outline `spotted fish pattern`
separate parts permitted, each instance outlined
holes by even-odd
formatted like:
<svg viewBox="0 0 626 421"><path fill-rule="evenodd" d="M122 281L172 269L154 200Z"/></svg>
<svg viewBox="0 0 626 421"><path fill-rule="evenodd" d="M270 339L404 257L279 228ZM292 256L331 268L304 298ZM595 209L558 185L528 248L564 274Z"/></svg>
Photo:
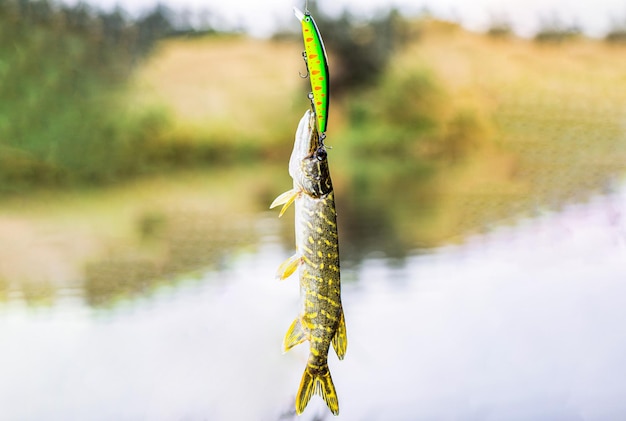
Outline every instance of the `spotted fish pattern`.
<svg viewBox="0 0 626 421"><path fill-rule="evenodd" d="M294 188L282 194L272 203L271 208L282 205L281 216L291 204L295 204L296 253L280 265L277 274L278 278L285 279L298 270L303 303L301 311L289 328L284 340L285 351L305 341L309 341L310 354L296 398L296 412L301 415L314 393L320 395L334 415L338 415L339 409L337 394L329 370L327 359L331 343L339 359L344 359L347 347L346 325L341 301L340 268L337 223L333 188L328 167L327 155L316 125L315 113L308 110L300 122L289 166Z"/></svg>

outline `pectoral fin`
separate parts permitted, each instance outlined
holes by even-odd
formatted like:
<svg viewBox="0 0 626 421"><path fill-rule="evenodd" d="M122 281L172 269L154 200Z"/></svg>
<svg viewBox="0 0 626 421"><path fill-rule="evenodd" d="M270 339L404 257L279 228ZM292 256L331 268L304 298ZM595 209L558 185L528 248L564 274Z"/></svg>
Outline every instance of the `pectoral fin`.
<svg viewBox="0 0 626 421"><path fill-rule="evenodd" d="M299 266L302 262L302 258L297 253L280 264L277 271L276 276L278 279L283 280L287 278L294 273Z"/></svg>
<svg viewBox="0 0 626 421"><path fill-rule="evenodd" d="M286 352L295 346L303 342L307 339L306 337L306 333L302 325L300 317L297 317L292 323L287 332L284 339L284 352Z"/></svg>
<svg viewBox="0 0 626 421"><path fill-rule="evenodd" d="M333 348L334 348L339 359L341 360L344 358L347 348L347 336L344 315L342 309L338 327L334 337L333 336L332 342Z"/></svg>
<svg viewBox="0 0 626 421"><path fill-rule="evenodd" d="M299 194L299 191L292 189L281 194L274 200L270 206L270 210L271 209L282 204L283 206L279 214L280 218L286 210L295 200Z"/></svg>

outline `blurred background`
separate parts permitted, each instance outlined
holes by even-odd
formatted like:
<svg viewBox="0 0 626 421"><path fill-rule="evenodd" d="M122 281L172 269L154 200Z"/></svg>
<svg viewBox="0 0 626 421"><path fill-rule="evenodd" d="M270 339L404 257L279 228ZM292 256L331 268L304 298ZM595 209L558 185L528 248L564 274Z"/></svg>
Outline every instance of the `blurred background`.
<svg viewBox="0 0 626 421"><path fill-rule="evenodd" d="M281 355L282 337L299 310L298 280L274 281L275 268L294 250L293 209L281 218L267 206L291 185L287 165L298 121L308 107L309 82L297 76L304 71L300 26L289 2L200 2L0 0L0 378L0 406L4 418L14 420L295 420L294 399L308 353L306 344ZM349 342L346 358L340 363L331 350L329 362L340 400L341 420L612 420L626 417L626 335L623 330L626 259L626 6L610 1L570 5L563 2L399 2L308 1L324 39L331 73L331 99L327 145L337 203L344 302ZM333 420L320 398L313 399L301 420Z"/></svg>

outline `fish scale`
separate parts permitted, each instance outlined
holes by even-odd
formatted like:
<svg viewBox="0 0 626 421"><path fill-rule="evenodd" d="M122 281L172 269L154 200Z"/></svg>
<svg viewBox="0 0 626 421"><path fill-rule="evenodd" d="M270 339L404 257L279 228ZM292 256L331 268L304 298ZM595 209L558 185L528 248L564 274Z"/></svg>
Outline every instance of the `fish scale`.
<svg viewBox="0 0 626 421"><path fill-rule="evenodd" d="M320 349L317 345L313 346L317 351L327 353L329 344L336 329L335 325L339 322L337 311L341 307L340 296L338 240L334 202L334 193L330 192L324 199L316 199L304 194L300 200L296 201L296 215L307 213L312 216L306 221L302 219L299 224L300 234L297 244L308 243L307 250L303 253L304 261L300 269L302 277L313 282L304 283L304 296L305 310L303 316L305 327L309 329L315 344L326 345L326 350ZM320 232L310 228L307 222L311 222L314 227L327 226ZM300 213L298 207L304 208Z"/></svg>

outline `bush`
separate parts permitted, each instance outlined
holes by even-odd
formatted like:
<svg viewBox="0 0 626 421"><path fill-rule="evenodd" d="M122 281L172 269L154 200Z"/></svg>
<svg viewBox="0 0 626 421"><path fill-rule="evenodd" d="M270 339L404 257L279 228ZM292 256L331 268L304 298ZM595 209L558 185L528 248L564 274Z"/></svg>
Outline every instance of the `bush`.
<svg viewBox="0 0 626 421"><path fill-rule="evenodd" d="M560 43L578 38L583 33L581 28L577 23L566 24L561 21L558 17L554 16L550 18L542 20L539 31L537 33L534 37L535 41L547 43Z"/></svg>
<svg viewBox="0 0 626 421"><path fill-rule="evenodd" d="M396 74L390 70L376 88L354 96L349 103L349 115L351 128L350 142L356 154L381 156L381 154L397 156L415 156L420 144L427 141L439 131L445 119L446 107L446 93L431 72L423 67Z"/></svg>
<svg viewBox="0 0 626 421"><path fill-rule="evenodd" d="M137 171L137 147L146 137L131 137L149 122L156 123L150 113L132 111L124 94L127 81L136 63L149 52L156 41L171 29L167 25L158 30L154 25L154 13L135 22L128 20L120 9L108 13L98 12L81 3L75 6L56 5L46 0L30 1L0 1L0 109L0 191L18 190L33 184L55 185L70 182L105 182Z"/></svg>
<svg viewBox="0 0 626 421"><path fill-rule="evenodd" d="M487 35L494 38L508 38L513 35L513 31L512 26L509 20L505 18L493 18L488 30L487 31Z"/></svg>
<svg viewBox="0 0 626 421"><path fill-rule="evenodd" d="M626 19L617 20L616 18L612 20L611 28L607 34L606 33L605 40L610 43L619 44L626 43Z"/></svg>

